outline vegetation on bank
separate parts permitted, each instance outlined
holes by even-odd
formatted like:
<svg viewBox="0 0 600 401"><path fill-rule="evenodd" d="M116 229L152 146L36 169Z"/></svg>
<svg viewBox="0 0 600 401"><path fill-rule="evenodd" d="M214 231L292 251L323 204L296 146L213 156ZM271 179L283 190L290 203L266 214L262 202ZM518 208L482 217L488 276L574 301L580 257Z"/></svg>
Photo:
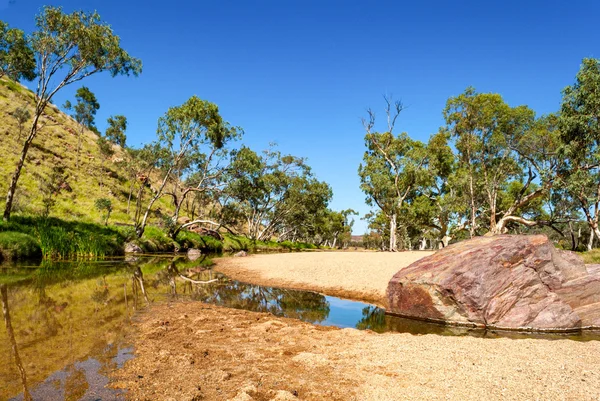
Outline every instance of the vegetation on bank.
<svg viewBox="0 0 600 401"><path fill-rule="evenodd" d="M316 249L316 245L297 242L255 241L239 235L225 234L221 240L214 237L185 230L180 232L175 239L170 238L167 231L155 226L148 226L142 238L137 238L134 228L130 226L107 226L79 221L69 221L57 218L13 216L9 222L0 222L0 261L16 261L40 259L60 260L73 259L91 259L123 255L126 242L131 242L137 245L146 253L154 253L184 251L192 248L199 249L206 253L229 253L241 251L255 252L276 251L297 251L307 249Z"/></svg>

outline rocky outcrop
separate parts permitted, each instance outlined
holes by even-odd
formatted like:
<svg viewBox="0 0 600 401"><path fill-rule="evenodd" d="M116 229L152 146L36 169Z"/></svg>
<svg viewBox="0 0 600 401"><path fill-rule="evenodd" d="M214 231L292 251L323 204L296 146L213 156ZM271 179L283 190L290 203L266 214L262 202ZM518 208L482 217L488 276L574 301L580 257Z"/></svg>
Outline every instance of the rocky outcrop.
<svg viewBox="0 0 600 401"><path fill-rule="evenodd" d="M573 253L555 249L545 235L528 236L500 235L487 237L479 237L449 246L402 269L390 281L387 289L389 313L420 319L483 327L531 330L564 331L600 326L600 266L592 265L586 266L580 257Z"/></svg>

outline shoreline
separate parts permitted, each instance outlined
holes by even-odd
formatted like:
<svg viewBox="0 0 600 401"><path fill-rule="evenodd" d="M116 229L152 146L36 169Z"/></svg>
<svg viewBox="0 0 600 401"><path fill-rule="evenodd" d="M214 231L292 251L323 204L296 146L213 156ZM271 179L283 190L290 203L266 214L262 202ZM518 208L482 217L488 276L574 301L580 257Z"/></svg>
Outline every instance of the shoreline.
<svg viewBox="0 0 600 401"><path fill-rule="evenodd" d="M387 307L386 291L388 282L397 271L415 261L434 252L428 251L415 251L391 253L346 251L340 252L327 252L290 253L280 254L255 254L244 257L227 257L215 259L215 269L233 279L253 284L316 292L349 300L365 302L383 308Z"/></svg>

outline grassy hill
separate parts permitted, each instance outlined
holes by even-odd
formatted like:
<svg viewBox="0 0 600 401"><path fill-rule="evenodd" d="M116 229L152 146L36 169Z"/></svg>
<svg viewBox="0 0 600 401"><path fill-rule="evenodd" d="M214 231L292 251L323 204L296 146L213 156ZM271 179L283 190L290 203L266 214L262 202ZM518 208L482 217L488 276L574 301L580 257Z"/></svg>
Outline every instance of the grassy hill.
<svg viewBox="0 0 600 401"><path fill-rule="evenodd" d="M81 127L69 116L63 113L55 105L49 105L39 125L43 126L28 153L27 160L20 179L14 208L14 212L30 215L40 215L44 213L43 194L44 189L54 174L54 180L60 181L62 188L54 197L56 203L49 215L69 220L76 219L92 223L100 223L102 219L101 213L95 209L94 202L101 197L110 199L114 208L110 221L126 224L132 223L132 217L126 213L130 182L123 166L119 161L126 161L127 155L118 145L112 146L115 153L110 160L103 160L97 142L97 136L93 131L85 130L82 139L79 168L76 167L78 135ZM11 114L19 107L26 106L33 115L34 94L22 85L5 79L0 79L0 151L3 156L0 162L0 207L4 208L4 197L22 147L25 131L20 139L17 121ZM160 199L156 207L168 212L172 207L167 199ZM29 126L31 120L24 125L24 132Z"/></svg>

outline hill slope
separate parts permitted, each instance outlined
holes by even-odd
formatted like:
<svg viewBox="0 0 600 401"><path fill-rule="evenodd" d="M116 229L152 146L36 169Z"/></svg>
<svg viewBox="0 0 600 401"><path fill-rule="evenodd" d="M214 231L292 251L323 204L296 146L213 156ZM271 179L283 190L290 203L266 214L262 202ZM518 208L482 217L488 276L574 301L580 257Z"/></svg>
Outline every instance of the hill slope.
<svg viewBox="0 0 600 401"><path fill-rule="evenodd" d="M57 192L53 192L52 198L56 201L49 215L69 220L81 220L98 223L102 221L101 213L95 209L94 202L100 198L107 198L111 200L113 207L111 222L132 224L133 206L129 216L127 212L127 200L131 183L124 165L127 159L127 153L117 145L112 146L115 153L110 160L103 161L97 142L97 134L85 129L82 139L79 168L76 167L78 134L81 128L71 117L63 113L55 105L50 105L46 109L41 121L42 128L29 150L19 183L14 208L15 213L31 215L40 215L44 213L44 191L48 192L50 181L62 188ZM32 120L24 123L23 134L20 139L17 121L12 114L17 108L26 106L32 115L34 110L34 94L22 85L6 79L0 79L0 152L3 156L0 160L0 207L4 208L5 197L10 179L21 151L24 138ZM173 208L167 199L162 199L154 206L165 211Z"/></svg>

